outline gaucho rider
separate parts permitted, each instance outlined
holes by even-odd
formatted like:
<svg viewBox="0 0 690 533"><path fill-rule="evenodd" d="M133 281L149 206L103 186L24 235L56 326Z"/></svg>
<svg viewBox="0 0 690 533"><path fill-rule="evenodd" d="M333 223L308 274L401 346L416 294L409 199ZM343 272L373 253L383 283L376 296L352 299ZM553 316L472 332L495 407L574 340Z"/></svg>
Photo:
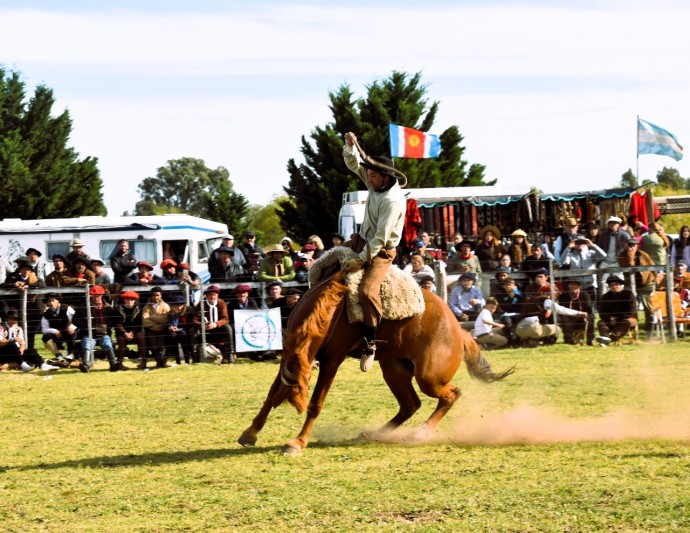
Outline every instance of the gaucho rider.
<svg viewBox="0 0 690 533"><path fill-rule="evenodd" d="M347 270L351 272L364 269L362 280L359 287L360 302L363 310L363 329L364 343L360 364L361 371L367 372L373 364L376 348L376 330L382 316L382 305L380 295L380 286L396 255L396 248L402 236L406 206L405 198L393 168L394 164L392 160L384 156L369 158L365 162L356 145L356 135L348 131L345 135L343 155L346 164L366 185L369 193L365 208L365 215L359 234L353 234L349 246L360 255L348 261Z"/></svg>

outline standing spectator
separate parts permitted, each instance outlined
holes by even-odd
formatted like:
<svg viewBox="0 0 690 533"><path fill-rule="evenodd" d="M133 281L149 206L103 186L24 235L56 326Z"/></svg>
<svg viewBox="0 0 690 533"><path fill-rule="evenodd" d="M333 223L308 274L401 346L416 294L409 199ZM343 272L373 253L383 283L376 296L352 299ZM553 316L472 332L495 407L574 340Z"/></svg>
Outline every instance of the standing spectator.
<svg viewBox="0 0 690 533"><path fill-rule="evenodd" d="M224 247L228 248L232 251L231 256L232 262L239 266L243 273L247 263L244 255L240 249L235 246L234 236L226 233L221 240L221 245L214 250L209 258L208 264L209 270L220 262L220 249Z"/></svg>
<svg viewBox="0 0 690 533"><path fill-rule="evenodd" d="M82 356L79 370L85 373L90 371L94 360L92 352L98 344L106 352L111 372L126 370L121 360L117 359L115 354L111 336L111 327L114 317L112 307L102 300L106 292L103 286L94 286L89 289L92 340L89 336L89 321L86 307L82 306L77 309L74 316L75 324L79 330L82 340Z"/></svg>
<svg viewBox="0 0 690 533"><path fill-rule="evenodd" d="M195 328L195 332L199 332L203 326L205 329L206 343L211 344L219 348L223 355L215 362L219 364L223 363L223 358L227 358L229 363L235 363L235 355L232 351L232 330L229 325L229 318L228 309L226 303L219 298L220 288L216 285L210 285L204 292L204 311L203 318L201 315L200 304L196 304L192 322Z"/></svg>
<svg viewBox="0 0 690 533"><path fill-rule="evenodd" d="M280 280L284 282L293 280L296 275L293 264L290 258L286 256L285 252L281 245L277 244L267 247L266 254L269 256L261 262L259 274L259 281L268 282L275 280Z"/></svg>
<svg viewBox="0 0 690 533"><path fill-rule="evenodd" d="M651 295L654 293L657 273L654 271L642 271L634 274L636 292L643 306L645 317L645 328L647 339L651 338L654 317L651 302ZM640 250L636 239L629 238L622 253L618 257L618 262L620 267L645 266L650 266L655 264L648 254ZM631 274L627 274L625 279L629 279Z"/></svg>
<svg viewBox="0 0 690 533"><path fill-rule="evenodd" d="M584 236L590 240L599 247L600 232L600 228L598 224L594 223L591 223L586 226Z"/></svg>
<svg viewBox="0 0 690 533"><path fill-rule="evenodd" d="M661 266L665 266L667 262L667 250L670 244L670 240L665 233L663 226L657 222L653 222L649 224L649 232L643 236L640 242L640 250L649 255L654 264Z"/></svg>
<svg viewBox="0 0 690 533"><path fill-rule="evenodd" d="M558 295L558 303L565 308L572 309L585 313L586 316L581 315L577 316L561 316L560 321L563 332L564 342L568 344L578 344L583 345L586 339L587 345L592 346L594 337L594 312L590 295L581 288L581 278L572 277L566 281L567 290Z"/></svg>
<svg viewBox="0 0 690 533"><path fill-rule="evenodd" d="M314 246L314 250L313 259L318 259L324 253L325 249L324 243L321 238L317 235L308 236L307 245L311 245Z"/></svg>
<svg viewBox="0 0 690 533"><path fill-rule="evenodd" d="M123 361L127 351L127 345L133 343L137 345L139 361L146 360L147 354L147 349L145 339L145 335L142 326L142 309L138 304L140 297L138 293L130 290L120 293L119 298L122 303L114 307L114 327L117 344L117 357L119 361ZM123 365L124 370L128 368Z"/></svg>
<svg viewBox="0 0 690 533"><path fill-rule="evenodd" d="M506 325L494 321L492 316L498 306L497 300L492 297L488 297L482 310L476 318L474 328L474 337L478 344L483 348L500 348L504 346L508 343L508 339L501 334Z"/></svg>
<svg viewBox="0 0 690 533"><path fill-rule="evenodd" d="M590 239L579 236L575 239L570 241L569 246L562 252L561 261L563 267L573 270L590 270L596 268L596 263L606 257L605 253L600 247L593 243ZM597 277L596 274L591 274L577 277L581 289L588 294L592 305L596 302ZM576 278L570 277L571 280Z"/></svg>
<svg viewBox="0 0 690 533"><path fill-rule="evenodd" d="M156 286L151 289L149 300L142 310L142 323L144 330L146 345L156 360L156 368L164 368L168 367L166 355L166 338L168 331L168 313L171 311L169 305L163 301L161 288ZM146 369L147 365L147 356L140 360L139 369Z"/></svg>
<svg viewBox="0 0 690 533"><path fill-rule="evenodd" d="M238 281L243 273L242 267L232 261L232 257L234 252L230 247L222 246L218 249L219 253L219 261L210 271L210 281L216 283L225 283ZM221 299L227 301L231 296L231 289L222 289L220 294Z"/></svg>
<svg viewBox="0 0 690 533"><path fill-rule="evenodd" d="M137 260L130 249L128 241L126 239L122 239L117 242L115 251L110 258L110 265L114 275L114 283L124 283L125 280L137 266Z"/></svg>
<svg viewBox="0 0 690 533"><path fill-rule="evenodd" d="M73 322L75 311L73 307L69 305L60 303L60 296L56 293L47 293L43 300L46 305L46 308L42 316L41 321L42 340L46 347L63 366L69 366L74 360L75 344L77 333L77 328ZM61 353L66 343L66 357Z"/></svg>
<svg viewBox="0 0 690 533"><path fill-rule="evenodd" d="M308 283L308 273L314 262L313 254L314 250L310 250L304 251L308 246L313 248L313 245L305 245L302 252L298 253L298 260L295 264L295 280L300 283Z"/></svg>
<svg viewBox="0 0 690 533"><path fill-rule="evenodd" d="M44 262L39 259L42 257L42 253L36 249L31 247L26 250L26 255L29 259L29 262L33 271L37 278L37 287L46 287L46 266Z"/></svg>
<svg viewBox="0 0 690 533"><path fill-rule="evenodd" d="M87 265L87 259L81 256L78 256L73 259L72 266L73 270L72 271L73 275L77 282L77 285L82 286L87 285L96 285L96 277L94 271L91 269L90 258Z"/></svg>
<svg viewBox="0 0 690 533"><path fill-rule="evenodd" d="M552 252L546 252L543 246L537 246L532 248L532 254L526 257L523 262L522 269L529 277L533 277L536 272L540 270L545 270L548 272L550 269L550 261L555 259L551 253Z"/></svg>
<svg viewBox="0 0 690 533"><path fill-rule="evenodd" d="M104 261L101 259L96 257L91 260L92 269L95 273L95 284L100 285L108 285L112 282L110 277L104 269Z"/></svg>
<svg viewBox="0 0 690 533"><path fill-rule="evenodd" d="M677 265L678 261L681 260L685 261L686 265L690 263L690 226L684 224L680 229L678 237L673 242L671 248L671 262L673 266Z"/></svg>
<svg viewBox="0 0 690 533"><path fill-rule="evenodd" d="M54 269L46 278L46 285L49 287L61 287L77 285L78 283L76 279L70 275L66 267L66 261L64 255L56 254L52 257Z"/></svg>
<svg viewBox="0 0 690 533"><path fill-rule="evenodd" d="M245 231L243 236L244 242L241 247L241 250L244 256L246 261L249 262L249 258L251 254L257 252L259 256L263 256L264 252L262 248L256 241L256 234L252 231Z"/></svg>
<svg viewBox="0 0 690 533"><path fill-rule="evenodd" d="M552 252L555 258L559 263L561 267L560 258L564 249L568 246L569 242L578 234L579 224L575 218L571 217L565 220L565 227L563 231L556 239Z"/></svg>
<svg viewBox="0 0 690 533"><path fill-rule="evenodd" d="M623 278L616 274L612 274L606 281L610 290L604 294L599 301L598 308L600 319L597 325L599 334L595 339L600 345L604 346L616 341L623 337L638 324L637 313L637 305L635 297L631 290L625 288L625 283Z"/></svg>
<svg viewBox="0 0 690 533"><path fill-rule="evenodd" d="M455 233L452 238L452 239L447 245L447 257L449 261L453 258L457 256L460 251L460 246L463 241L463 236L459 233Z"/></svg>
<svg viewBox="0 0 690 533"><path fill-rule="evenodd" d="M465 329L471 329L473 320L474 321L485 303L485 299L480 289L474 286L475 278L474 274L470 273L462 273L459 279L459 285L452 290L449 299L449 307L459 322L460 321Z"/></svg>
<svg viewBox="0 0 690 533"><path fill-rule="evenodd" d="M84 250L84 243L79 239L73 239L71 242L72 251L66 256L66 265L69 272L75 274L76 270L75 266L78 259L83 260L89 271L91 268L91 258Z"/></svg>
<svg viewBox="0 0 690 533"><path fill-rule="evenodd" d="M414 248L413 254L419 255L422 259L424 264L428 266L433 268L434 262L434 258L432 254L427 250L427 243L422 239L416 239L413 244Z"/></svg>
<svg viewBox="0 0 690 533"><path fill-rule="evenodd" d="M513 240L506 252L510 258L513 266L516 271L522 270L523 261L532 254L532 245L526 240L527 236L526 232L520 229L517 229L511 233Z"/></svg>
<svg viewBox="0 0 690 533"><path fill-rule="evenodd" d="M479 260L481 266L482 272L494 272L500 265L500 260L505 252L499 240L501 236L500 231L495 226L484 226L478 235L480 241L475 250L475 254Z"/></svg>
<svg viewBox="0 0 690 533"><path fill-rule="evenodd" d="M601 232L599 240L599 246L606 254L606 258L601 261L598 266L600 268L610 268L619 266L618 257L624 251L625 243L632 238L630 234L620 229L622 219L616 216L611 216L607 221L607 228ZM608 275L603 273L602 280L604 282Z"/></svg>

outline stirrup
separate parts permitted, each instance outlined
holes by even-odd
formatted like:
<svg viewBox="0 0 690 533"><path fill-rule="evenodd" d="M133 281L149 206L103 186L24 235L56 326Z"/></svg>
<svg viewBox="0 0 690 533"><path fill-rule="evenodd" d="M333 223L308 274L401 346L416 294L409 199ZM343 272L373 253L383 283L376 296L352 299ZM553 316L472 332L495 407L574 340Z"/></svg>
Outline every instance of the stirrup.
<svg viewBox="0 0 690 533"><path fill-rule="evenodd" d="M363 372L368 372L372 368L375 357L376 348L376 344L375 340L369 341L365 339L365 345L362 351L360 362L360 370Z"/></svg>

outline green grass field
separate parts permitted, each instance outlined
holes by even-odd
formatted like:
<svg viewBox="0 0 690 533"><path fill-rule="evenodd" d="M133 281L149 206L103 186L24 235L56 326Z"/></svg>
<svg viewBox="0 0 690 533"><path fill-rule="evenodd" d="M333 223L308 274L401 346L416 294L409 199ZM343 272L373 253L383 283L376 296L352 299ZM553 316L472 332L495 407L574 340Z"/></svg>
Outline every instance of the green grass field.
<svg viewBox="0 0 690 533"><path fill-rule="evenodd" d="M558 345L531 350L503 350L486 354L496 370L517 364L517 372L505 382L488 385L472 381L462 366L454 381L464 393L430 442L415 442L413 429L429 415L435 403L425 397L421 411L389 442L356 442L359 432L378 427L394 414L396 406L377 369L362 375L354 358L343 365L317 424L309 447L300 457L283 456L280 447L298 432L304 419L286 404L274 410L255 448L242 449L235 441L259 409L278 368L277 362L252 363L245 359L235 366L196 365L142 372L110 373L103 362L89 375L65 369L54 374L9 372L0 375L2 394L0 485L0 531L399 531L690 531L690 356L687 340L672 344L643 344L606 349Z"/></svg>

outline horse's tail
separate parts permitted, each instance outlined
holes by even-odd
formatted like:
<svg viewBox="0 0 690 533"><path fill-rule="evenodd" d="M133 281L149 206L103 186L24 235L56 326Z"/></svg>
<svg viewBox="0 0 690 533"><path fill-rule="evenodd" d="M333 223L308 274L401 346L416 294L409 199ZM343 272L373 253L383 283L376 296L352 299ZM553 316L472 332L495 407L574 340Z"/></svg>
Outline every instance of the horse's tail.
<svg viewBox="0 0 690 533"><path fill-rule="evenodd" d="M465 359L468 372L472 378L488 383L501 380L515 372L515 365L500 373L496 373L491 369L491 365L483 356L480 346L472 337L466 339L465 352Z"/></svg>
<svg viewBox="0 0 690 533"><path fill-rule="evenodd" d="M304 304L311 306L311 311L295 329L287 332L284 339L280 373L281 385L273 396L272 405L276 407L286 400L295 407L299 414L304 412L308 404L308 386L311 375L313 358L327 335L332 320L339 305L348 289L343 282L343 274L339 273L328 281L327 285L314 301L305 301Z"/></svg>

